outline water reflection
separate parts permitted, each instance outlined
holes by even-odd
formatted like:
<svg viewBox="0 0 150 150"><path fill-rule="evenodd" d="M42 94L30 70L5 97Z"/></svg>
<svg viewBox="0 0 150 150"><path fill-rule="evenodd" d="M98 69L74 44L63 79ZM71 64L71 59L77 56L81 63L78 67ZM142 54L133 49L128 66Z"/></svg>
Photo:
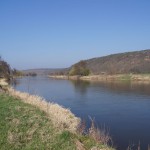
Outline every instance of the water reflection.
<svg viewBox="0 0 150 150"><path fill-rule="evenodd" d="M134 93L139 94L150 95L150 82L145 82L137 81L139 82L129 81L91 81L73 80L69 80L69 81L73 86L75 90L76 93L80 93L80 94L84 95L88 92L88 88L95 88L101 90L107 90L111 92L120 93ZM35 80L35 82L40 82L38 81L42 79L39 77L35 78L25 77L27 78L23 78L13 79L11 83L15 89L18 85L20 85L23 80L24 80L29 91L31 90L30 87L33 83L29 83L34 81L32 80Z"/></svg>
<svg viewBox="0 0 150 150"><path fill-rule="evenodd" d="M100 86L107 89L108 90L112 91L110 92L123 93L130 93L143 94L150 95L150 83L138 82L123 82L119 81L121 82L109 81L110 82L106 81L108 82L100 82L94 83L96 82L92 83L95 84L93 85L98 87Z"/></svg>
<svg viewBox="0 0 150 150"><path fill-rule="evenodd" d="M10 84L13 85L14 88L16 88L18 84L19 85L20 84L20 80L14 78L11 82Z"/></svg>
<svg viewBox="0 0 150 150"><path fill-rule="evenodd" d="M90 82L88 81L74 80L70 80L70 81L73 85L75 89L76 92L78 93L78 92L83 95L85 95L87 92L88 87L90 86Z"/></svg>
<svg viewBox="0 0 150 150"><path fill-rule="evenodd" d="M83 95L86 94L89 87L95 88L99 88L99 90L105 89L103 90L109 90L110 92L121 93L131 93L150 95L150 83L148 82L137 82L131 81L133 82L129 81L88 81L74 80L69 81L72 83L76 91L77 92L81 92L79 93Z"/></svg>

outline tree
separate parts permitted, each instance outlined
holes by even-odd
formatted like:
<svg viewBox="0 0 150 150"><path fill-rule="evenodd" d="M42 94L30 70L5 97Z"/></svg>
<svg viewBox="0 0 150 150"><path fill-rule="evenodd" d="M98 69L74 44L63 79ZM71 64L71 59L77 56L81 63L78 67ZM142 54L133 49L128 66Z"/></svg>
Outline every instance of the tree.
<svg viewBox="0 0 150 150"><path fill-rule="evenodd" d="M11 69L8 63L4 61L0 58L0 77L7 78L5 79L10 80L11 78Z"/></svg>
<svg viewBox="0 0 150 150"><path fill-rule="evenodd" d="M12 72L13 76L23 76L23 73L20 71L16 69L13 69Z"/></svg>
<svg viewBox="0 0 150 150"><path fill-rule="evenodd" d="M77 75L86 76L90 74L90 70L87 68L86 63L85 61L80 61L80 62L74 65L69 72L69 75L73 76L71 75Z"/></svg>

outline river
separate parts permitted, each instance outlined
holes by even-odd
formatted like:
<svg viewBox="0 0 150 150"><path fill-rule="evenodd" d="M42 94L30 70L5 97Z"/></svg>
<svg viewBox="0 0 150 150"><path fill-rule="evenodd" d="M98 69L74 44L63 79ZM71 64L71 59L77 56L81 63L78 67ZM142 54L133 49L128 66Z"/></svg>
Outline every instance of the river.
<svg viewBox="0 0 150 150"><path fill-rule="evenodd" d="M70 109L76 116L86 120L88 128L90 125L90 121L89 116L96 119L95 120L98 127L105 127L109 132L113 140L114 146L119 150L126 150L129 145L136 149L139 142L142 150L147 150L148 144L150 144L150 84L146 83L120 82L103 82L93 81L95 82L81 81L58 80L42 76L38 76L36 77L30 77L18 78L13 85L15 89L44 97L48 101L55 102L65 107Z"/></svg>

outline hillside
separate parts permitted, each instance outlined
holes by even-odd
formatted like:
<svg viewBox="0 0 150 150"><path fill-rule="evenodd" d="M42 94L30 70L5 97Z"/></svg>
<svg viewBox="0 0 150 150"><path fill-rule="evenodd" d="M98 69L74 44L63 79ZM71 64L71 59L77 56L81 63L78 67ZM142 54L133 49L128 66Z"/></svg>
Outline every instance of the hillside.
<svg viewBox="0 0 150 150"><path fill-rule="evenodd" d="M150 73L150 50L144 50L140 51L130 52L115 54L102 57L94 58L88 60L84 60L85 64L86 62L86 67L90 70L91 74L96 74L94 75L101 74L116 74L133 73Z"/></svg>
<svg viewBox="0 0 150 150"><path fill-rule="evenodd" d="M99 74L122 74L137 73L135 74L144 73L150 73L150 49L146 50L122 53L109 55L107 56L94 58L80 61L68 68L48 69L34 69L24 70L21 72L26 73L33 72L37 74L38 75L70 75L73 71L73 75L82 75L83 71L88 71L89 69L90 74L98 75ZM85 68L86 70L82 69Z"/></svg>

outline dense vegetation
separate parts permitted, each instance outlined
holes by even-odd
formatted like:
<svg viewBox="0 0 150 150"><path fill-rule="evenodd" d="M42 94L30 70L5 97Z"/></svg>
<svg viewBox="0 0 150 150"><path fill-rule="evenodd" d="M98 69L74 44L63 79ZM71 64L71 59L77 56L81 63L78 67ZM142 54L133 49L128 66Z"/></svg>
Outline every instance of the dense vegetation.
<svg viewBox="0 0 150 150"><path fill-rule="evenodd" d="M21 71L14 69L12 71L13 76L20 77L18 76L23 76L23 73Z"/></svg>
<svg viewBox="0 0 150 150"><path fill-rule="evenodd" d="M0 78L7 78L5 79L10 80L12 74L11 69L8 63L3 60L2 59L0 56Z"/></svg>
<svg viewBox="0 0 150 150"><path fill-rule="evenodd" d="M78 75L85 76L89 75L90 71L87 67L86 64L86 62L84 61L80 61L80 62L72 66L69 72L69 75Z"/></svg>
<svg viewBox="0 0 150 150"><path fill-rule="evenodd" d="M23 76L23 73L20 71L15 69L11 69L10 65L0 57L0 78L4 78L8 80L9 81L10 80L15 76Z"/></svg>

